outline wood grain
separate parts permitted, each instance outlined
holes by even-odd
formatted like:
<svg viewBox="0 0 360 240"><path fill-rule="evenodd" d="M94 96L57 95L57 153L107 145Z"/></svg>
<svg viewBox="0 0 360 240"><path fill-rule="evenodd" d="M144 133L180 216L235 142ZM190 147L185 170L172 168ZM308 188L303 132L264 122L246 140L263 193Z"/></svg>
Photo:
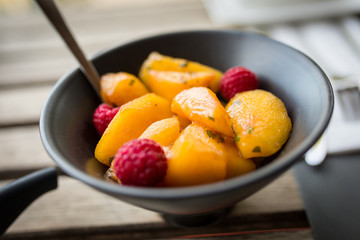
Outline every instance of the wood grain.
<svg viewBox="0 0 360 240"><path fill-rule="evenodd" d="M6 128L0 128L0 152L7 158L0 160L0 179L11 177L10 172L15 177L16 172L29 172L38 169L54 165L53 161L50 158L47 154L42 144L40 137L38 125L31 125L29 126L16 127Z"/></svg>
<svg viewBox="0 0 360 240"><path fill-rule="evenodd" d="M83 3L78 6L68 7L62 6L61 1L58 5L63 12L72 31L88 57L102 50L107 49L126 42L150 35L172 31L209 28L212 26L206 14L200 1L189 0L183 1L178 0L164 1L159 0L150 2L142 1L135 1L130 4L120 0L116 7L111 7L110 3L114 4L114 1L105 1L101 9L95 10L87 4L99 7L95 2ZM74 66L78 65L59 37L51 27L44 16L38 10L30 13L24 22L24 16L17 16L10 18L0 17L0 30L6 37L0 39L0 85L20 84L31 82L43 82L56 81L61 75ZM139 7L139 3L143 6L148 8ZM76 10L80 11L74 14Z"/></svg>
<svg viewBox="0 0 360 240"><path fill-rule="evenodd" d="M52 231L56 231L70 229L90 228L94 227L98 228L108 226L129 226L147 224L163 224L163 220L158 214L123 202L101 193L78 181L68 177L62 176L59 181L59 188L52 192L46 194L31 205L17 220L9 229L8 233ZM228 218L238 218L242 216L248 218L249 215L274 214L292 212L298 212L303 210L303 206L297 190L293 175L289 171L260 191L247 199L239 203ZM2 185L7 183L7 181L1 181Z"/></svg>
<svg viewBox="0 0 360 240"><path fill-rule="evenodd" d="M0 89L0 109L1 113L0 118L0 127L27 124L37 124L39 120L41 111L44 104L52 88L52 85L36 85L32 86L28 86L5 89Z"/></svg>

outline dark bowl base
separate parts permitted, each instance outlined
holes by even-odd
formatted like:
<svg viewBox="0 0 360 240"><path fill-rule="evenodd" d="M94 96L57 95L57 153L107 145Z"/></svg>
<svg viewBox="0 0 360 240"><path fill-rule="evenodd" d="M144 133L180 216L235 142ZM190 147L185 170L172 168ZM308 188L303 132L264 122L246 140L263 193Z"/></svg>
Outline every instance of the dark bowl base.
<svg viewBox="0 0 360 240"><path fill-rule="evenodd" d="M171 225L176 227L185 228L191 228L204 227L218 224L226 218L228 214L232 211L234 207L230 207L225 208L212 212L203 214L185 215L162 214L161 215L164 220Z"/></svg>

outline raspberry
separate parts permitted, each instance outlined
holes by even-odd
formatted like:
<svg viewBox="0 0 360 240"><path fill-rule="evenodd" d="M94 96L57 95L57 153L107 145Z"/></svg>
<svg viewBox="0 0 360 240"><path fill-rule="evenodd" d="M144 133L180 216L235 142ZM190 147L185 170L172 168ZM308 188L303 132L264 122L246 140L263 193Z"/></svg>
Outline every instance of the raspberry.
<svg viewBox="0 0 360 240"><path fill-rule="evenodd" d="M229 101L232 97L233 97L238 93L245 91L252 90L258 88L258 80L255 74L249 70L247 68L238 66L239 67L234 67L227 70L224 74L220 81L220 92L223 98Z"/></svg>
<svg viewBox="0 0 360 240"><path fill-rule="evenodd" d="M108 125L119 110L119 107L114 108L107 104L103 103L96 108L96 109L93 115L93 123L98 133L101 135L103 134Z"/></svg>
<svg viewBox="0 0 360 240"><path fill-rule="evenodd" d="M125 185L142 186L155 186L163 181L165 177L167 169L167 160L164 152L161 146L153 140L147 139L134 139L126 143L119 149L114 158L114 170L121 183Z"/></svg>

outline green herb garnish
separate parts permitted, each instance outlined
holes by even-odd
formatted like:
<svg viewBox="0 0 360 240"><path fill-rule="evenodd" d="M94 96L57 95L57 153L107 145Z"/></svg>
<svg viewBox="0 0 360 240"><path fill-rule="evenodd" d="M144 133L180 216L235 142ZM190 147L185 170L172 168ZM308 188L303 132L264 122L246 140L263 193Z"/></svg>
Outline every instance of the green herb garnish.
<svg viewBox="0 0 360 240"><path fill-rule="evenodd" d="M211 138L215 139L216 138L216 134L214 133L210 130L206 130L207 135Z"/></svg>
<svg viewBox="0 0 360 240"><path fill-rule="evenodd" d="M261 150L260 146L256 146L252 151L253 152L261 152Z"/></svg>
<svg viewBox="0 0 360 240"><path fill-rule="evenodd" d="M251 134L253 131L253 127L249 127L248 130L248 134Z"/></svg>
<svg viewBox="0 0 360 240"><path fill-rule="evenodd" d="M133 80L132 78L129 83L130 86L132 86L135 82L134 78Z"/></svg>
<svg viewBox="0 0 360 240"><path fill-rule="evenodd" d="M187 66L188 65L188 61L187 63L186 61L181 63L180 62L179 67L183 67L182 68Z"/></svg>
<svg viewBox="0 0 360 240"><path fill-rule="evenodd" d="M240 139L240 138L236 132L235 133L235 138L234 136L235 143L238 143Z"/></svg>
<svg viewBox="0 0 360 240"><path fill-rule="evenodd" d="M213 121L215 121L215 120L212 116L208 116L209 119Z"/></svg>

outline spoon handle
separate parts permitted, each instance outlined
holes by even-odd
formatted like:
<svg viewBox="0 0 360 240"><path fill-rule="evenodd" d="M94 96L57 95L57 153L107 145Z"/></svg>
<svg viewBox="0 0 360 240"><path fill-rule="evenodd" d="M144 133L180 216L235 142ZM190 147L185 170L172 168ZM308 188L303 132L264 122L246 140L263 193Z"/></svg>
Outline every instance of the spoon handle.
<svg viewBox="0 0 360 240"><path fill-rule="evenodd" d="M100 80L99 75L97 71L92 62L88 61L83 52L77 43L70 30L67 26L61 14L53 0L35 0L53 26L57 31L67 45L70 50L76 58L81 66L81 69L88 78L89 81L100 98L101 100L100 91Z"/></svg>

